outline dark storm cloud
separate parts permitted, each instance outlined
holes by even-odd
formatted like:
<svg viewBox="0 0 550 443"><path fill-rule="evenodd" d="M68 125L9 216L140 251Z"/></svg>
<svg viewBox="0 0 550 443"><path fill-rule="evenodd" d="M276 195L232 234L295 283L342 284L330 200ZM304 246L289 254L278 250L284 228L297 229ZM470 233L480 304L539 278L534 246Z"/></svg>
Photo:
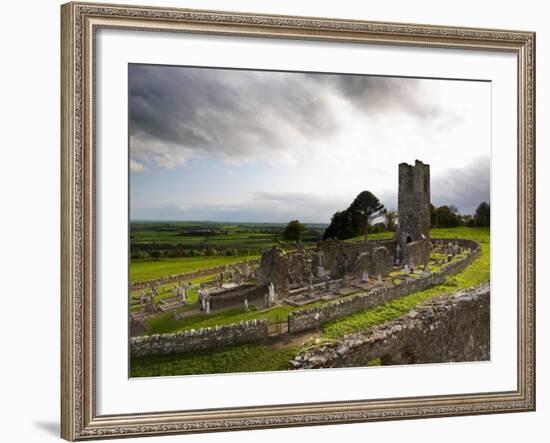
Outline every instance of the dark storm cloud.
<svg viewBox="0 0 550 443"><path fill-rule="evenodd" d="M431 181L431 198L432 202L435 206L448 205L452 205L456 206L461 214L473 214L478 205L484 201L490 203L490 159L487 157L482 157L474 160L464 168L448 169L443 174L434 176Z"/></svg>
<svg viewBox="0 0 550 443"><path fill-rule="evenodd" d="M426 99L420 87L421 80L409 78L382 77L359 75L328 75L324 76L312 75L312 79L320 83L329 85L339 94L344 97L359 109L369 112L399 111L408 113L424 120L433 120L440 116L442 112L440 108Z"/></svg>
<svg viewBox="0 0 550 443"><path fill-rule="evenodd" d="M330 101L332 97L339 97L371 116L377 112L400 110L424 119L436 115L438 110L422 102L417 80L349 75L328 75L270 72L131 65L129 77L130 95L130 129L133 172L144 171L144 162L172 168L188 161L191 157L207 153L227 160L240 161L264 154L283 154L294 149L300 144L314 140L324 140L338 130L340 124Z"/></svg>
<svg viewBox="0 0 550 443"><path fill-rule="evenodd" d="M334 129L333 121L327 118L326 102L318 96L313 83L305 81L303 76L291 76L279 73L142 66L131 66L130 79L130 134L133 138L138 152L133 149L133 154L139 155L148 149L147 145L165 143L167 149L176 150L182 148L213 152L218 156L236 159L246 158L260 149L285 150L289 148L288 143L300 137L319 137Z"/></svg>

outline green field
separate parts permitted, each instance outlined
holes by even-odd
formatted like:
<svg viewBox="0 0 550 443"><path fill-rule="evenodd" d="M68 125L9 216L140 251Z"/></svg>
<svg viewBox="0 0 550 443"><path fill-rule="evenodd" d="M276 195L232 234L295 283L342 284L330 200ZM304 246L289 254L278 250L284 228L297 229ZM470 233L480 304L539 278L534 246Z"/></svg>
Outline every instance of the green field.
<svg viewBox="0 0 550 443"><path fill-rule="evenodd" d="M359 332L394 319L408 312L420 303L438 295L474 286L490 280L490 258L489 229L460 227L453 229L432 229L431 234L432 238L459 238L477 240L481 246L481 256L462 272L448 279L445 283L414 294L408 295L380 306L325 324L322 333L324 337L334 339L350 333ZM132 376L178 375L278 370L285 370L289 359L295 355L297 348L271 350L260 345L241 345L232 347L186 354L136 359L132 359ZM247 312L240 308L233 308L213 314L207 318L203 315L195 315L174 321L173 313L168 313L149 321L150 333L161 333L231 323L254 318L266 318L272 321L278 317L284 319L291 310L302 309L288 306L277 307L263 312L252 308ZM368 236L372 239L388 237L381 234Z"/></svg>
<svg viewBox="0 0 550 443"><path fill-rule="evenodd" d="M156 248L161 249L177 247L184 249L206 248L221 249L227 248L244 249L261 249L270 247L278 242L281 237L286 224L272 223L241 223L237 224L208 222L141 222L133 221L130 225L130 241L132 250L149 249ZM326 226L321 224L309 224L304 240L305 243L320 240Z"/></svg>
<svg viewBox="0 0 550 443"><path fill-rule="evenodd" d="M202 257L162 258L155 260L131 260L130 265L130 280L132 283L146 281L183 273L187 273L210 268L238 263L248 259L255 259L259 256L204 256Z"/></svg>

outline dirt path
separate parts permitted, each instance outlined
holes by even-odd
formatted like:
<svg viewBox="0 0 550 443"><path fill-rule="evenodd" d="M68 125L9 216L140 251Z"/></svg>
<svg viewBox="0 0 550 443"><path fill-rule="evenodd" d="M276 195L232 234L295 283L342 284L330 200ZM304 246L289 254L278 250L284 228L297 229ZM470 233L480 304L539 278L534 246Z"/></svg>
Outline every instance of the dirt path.
<svg viewBox="0 0 550 443"><path fill-rule="evenodd" d="M291 347L300 346L308 339L312 337L319 337L321 333L320 328L315 330L311 330L305 331L301 333L291 335L287 333L282 335L268 338L266 342L266 348L272 350L284 349Z"/></svg>

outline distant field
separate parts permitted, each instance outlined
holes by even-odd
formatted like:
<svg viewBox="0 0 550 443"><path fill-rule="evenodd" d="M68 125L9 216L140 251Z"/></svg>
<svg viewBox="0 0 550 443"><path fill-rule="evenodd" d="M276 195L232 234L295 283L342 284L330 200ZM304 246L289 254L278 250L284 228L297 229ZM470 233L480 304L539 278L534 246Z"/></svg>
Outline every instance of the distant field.
<svg viewBox="0 0 550 443"><path fill-rule="evenodd" d="M182 232L175 231L161 232L149 230L144 230L132 233L131 243L135 245L144 244L170 244L179 245L184 248L195 248L200 247L217 248L221 247L244 248L257 248L268 247L273 244L278 239L276 234L259 233L232 232L200 236L201 235L189 235Z"/></svg>
<svg viewBox="0 0 550 443"><path fill-rule="evenodd" d="M261 249L270 247L281 239L285 224L249 223L232 224L209 222L130 222L130 241L132 250L158 248L163 249L167 248L196 249L206 248L217 249L231 248L236 249ZM326 226L318 224L309 224L307 233L304 239L304 243L319 241Z"/></svg>
<svg viewBox="0 0 550 443"><path fill-rule="evenodd" d="M132 260L130 264L130 280L132 283L150 280L177 274L192 272L203 269L232 264L244 261L246 258L251 259L257 258L257 256L205 256L203 257L165 258L157 260Z"/></svg>

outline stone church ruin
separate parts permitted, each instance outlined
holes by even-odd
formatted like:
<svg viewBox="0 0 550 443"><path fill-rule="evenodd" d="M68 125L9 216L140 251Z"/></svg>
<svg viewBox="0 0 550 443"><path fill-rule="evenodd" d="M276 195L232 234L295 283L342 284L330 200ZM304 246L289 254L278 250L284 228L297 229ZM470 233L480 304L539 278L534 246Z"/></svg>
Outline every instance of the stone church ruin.
<svg viewBox="0 0 550 443"><path fill-rule="evenodd" d="M245 284L219 289L211 294L212 307L241 303L257 300L264 301L267 307L277 303L285 303L294 306L302 306L319 301L327 301L393 283L389 275L398 272L405 272L404 279L409 273L429 272L430 250L430 166L418 160L412 166L402 162L399 166L398 212L398 224L397 231L393 239L350 242L332 239L319 242L314 248L305 248L299 242L295 251L287 252L275 246L262 254L256 272L257 279L255 288Z"/></svg>
<svg viewBox="0 0 550 443"><path fill-rule="evenodd" d="M259 284L273 283L280 299L294 306L301 306L317 300L328 300L353 293L377 285L384 285L386 276L395 271L420 269L427 272L430 258L430 171L429 166L417 160L414 165L399 164L398 227L394 239L388 240L350 242L331 239L319 242L315 248L307 249L299 246L295 252L286 253L282 250L275 247L262 255L259 271Z"/></svg>

